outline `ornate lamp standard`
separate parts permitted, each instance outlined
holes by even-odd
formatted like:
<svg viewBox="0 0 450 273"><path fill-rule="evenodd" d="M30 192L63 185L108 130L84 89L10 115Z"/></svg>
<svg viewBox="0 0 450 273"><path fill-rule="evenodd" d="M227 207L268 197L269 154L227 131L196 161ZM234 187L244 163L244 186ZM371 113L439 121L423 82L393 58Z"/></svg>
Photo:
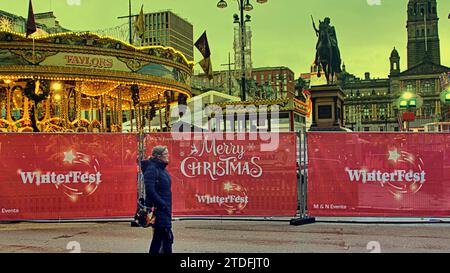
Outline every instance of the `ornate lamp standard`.
<svg viewBox="0 0 450 273"><path fill-rule="evenodd" d="M240 12L240 16L236 14L234 16L234 22L240 25L241 52L242 56L241 65L241 91L242 101L246 101L246 81L245 76L246 78L245 71L245 44L246 46L245 37L246 31L245 24L251 20L249 15L244 16L244 11L250 12L249 11L253 10L253 6L250 2L250 0L246 0L244 4L244 0L237 0L238 6ZM217 4L217 8L226 8L228 5L225 0L220 0ZM261 4L265 3L269 0L255 0Z"/></svg>

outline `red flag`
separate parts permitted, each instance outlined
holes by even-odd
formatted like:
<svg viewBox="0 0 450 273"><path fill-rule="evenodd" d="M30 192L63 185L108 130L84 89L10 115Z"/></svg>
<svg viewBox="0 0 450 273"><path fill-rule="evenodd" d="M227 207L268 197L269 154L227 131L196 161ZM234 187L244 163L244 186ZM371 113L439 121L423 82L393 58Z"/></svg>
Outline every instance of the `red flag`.
<svg viewBox="0 0 450 273"><path fill-rule="evenodd" d="M30 0L29 3L29 9L27 22L26 29L26 37L27 37L37 31L34 15L32 4L32 1Z"/></svg>

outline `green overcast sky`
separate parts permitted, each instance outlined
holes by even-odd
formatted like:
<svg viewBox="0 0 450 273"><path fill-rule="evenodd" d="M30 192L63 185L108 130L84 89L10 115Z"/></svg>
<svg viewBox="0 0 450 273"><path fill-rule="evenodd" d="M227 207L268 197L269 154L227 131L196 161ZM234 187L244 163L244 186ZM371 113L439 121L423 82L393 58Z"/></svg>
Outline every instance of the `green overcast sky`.
<svg viewBox="0 0 450 273"><path fill-rule="evenodd" d="M308 72L314 57L316 38L311 23L310 14L317 20L329 16L336 29L342 58L349 72L361 77L367 71L374 77L387 77L389 70L389 55L395 45L401 55L401 69L405 71L407 62L406 52L407 42L406 24L408 0L269 0L264 4L258 4L255 0L251 0L255 9L251 11L253 38L252 42L254 67L269 66L286 66L292 69L298 77L301 73ZM236 0L227 0L228 8L219 10L216 6L218 0L133 0L133 13L138 13L143 3L145 12L153 12L169 9L186 19L194 25L194 42L206 29L211 49L214 69L224 69L219 65L228 62L228 52L233 52L233 30L232 15L237 12ZM117 17L128 13L128 0L33 0L33 4L35 13L53 10L62 27L74 30L92 30L113 27L124 23L123 19L117 19ZM450 66L450 21L448 17L450 10L450 0L437 0L438 6L441 61L443 65ZM28 9L28 0L0 0L0 9L26 17ZM195 48L195 61L200 61L200 55ZM372 6L367 2L376 2ZM77 1L81 5L74 5ZM200 70L198 65L195 70Z"/></svg>

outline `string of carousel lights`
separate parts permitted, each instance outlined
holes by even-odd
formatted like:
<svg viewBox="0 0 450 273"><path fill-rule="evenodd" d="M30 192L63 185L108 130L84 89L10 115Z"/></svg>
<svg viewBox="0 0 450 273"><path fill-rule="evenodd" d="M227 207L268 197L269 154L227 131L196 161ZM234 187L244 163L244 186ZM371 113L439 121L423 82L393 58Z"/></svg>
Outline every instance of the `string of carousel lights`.
<svg viewBox="0 0 450 273"><path fill-rule="evenodd" d="M137 85L140 87L149 88L157 91L155 96L151 94L146 96L140 96L140 101L147 101L150 99L155 99L157 95L166 91L168 87L171 91L180 93L184 95L189 96L187 92L182 90L173 88L160 85L142 83L134 81L128 82L116 81L101 79L89 80L81 78L69 78L45 76L45 77L40 76L18 75L8 75L0 77L0 78L4 83L8 85L18 80L34 79L37 80L46 80L55 81L51 85L53 90L59 90L64 85L60 82L68 81L102 83L115 84L117 85L115 89L121 86L126 86ZM109 92L101 91L95 94L95 90L91 90L92 92L85 95L94 96L99 96L105 94ZM113 88L109 93L114 90Z"/></svg>
<svg viewBox="0 0 450 273"><path fill-rule="evenodd" d="M177 50L172 47L158 46L137 46L129 44L113 37L107 36L102 36L96 33L90 32L70 32L56 33L50 34L34 37L28 37L24 34L10 30L4 31L24 38L36 41L37 40L42 40L56 37L75 36L73 35L80 37L88 35L95 36L102 40L111 40L113 41L134 49L137 51L143 51L151 49L155 49L158 48L166 50L171 50L172 52L181 56L186 63L191 66L195 66L195 62L189 60L185 57L183 53Z"/></svg>

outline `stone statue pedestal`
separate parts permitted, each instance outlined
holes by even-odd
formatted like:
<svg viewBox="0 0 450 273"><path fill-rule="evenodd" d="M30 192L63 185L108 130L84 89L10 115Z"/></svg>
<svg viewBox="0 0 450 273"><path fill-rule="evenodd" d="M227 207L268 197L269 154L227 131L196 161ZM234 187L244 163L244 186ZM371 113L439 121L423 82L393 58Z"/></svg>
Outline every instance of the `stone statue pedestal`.
<svg viewBox="0 0 450 273"><path fill-rule="evenodd" d="M312 86L310 91L312 103L312 122L310 131L346 131L344 119L344 104L345 96L342 90L338 85L333 84L331 85L326 85Z"/></svg>

